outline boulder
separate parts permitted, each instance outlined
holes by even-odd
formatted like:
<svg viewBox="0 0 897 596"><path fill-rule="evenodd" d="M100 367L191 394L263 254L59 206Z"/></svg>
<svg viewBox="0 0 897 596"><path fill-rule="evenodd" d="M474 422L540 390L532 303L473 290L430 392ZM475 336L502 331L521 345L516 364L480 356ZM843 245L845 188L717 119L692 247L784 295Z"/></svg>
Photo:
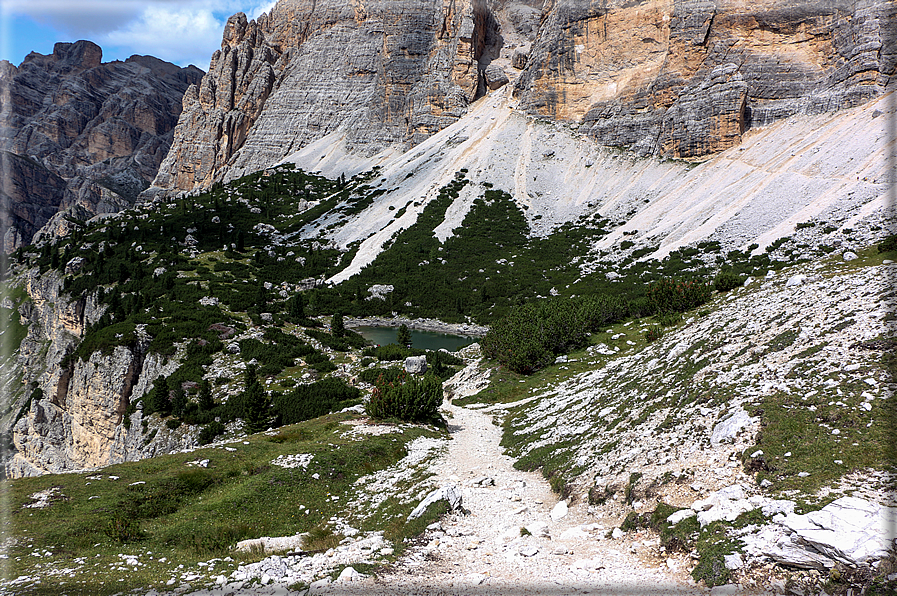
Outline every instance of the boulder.
<svg viewBox="0 0 897 596"><path fill-rule="evenodd" d="M408 522L421 516L430 505L441 500L445 500L448 504L451 511L461 508L462 498L460 487L451 483L437 489L428 494L408 516Z"/></svg>
<svg viewBox="0 0 897 596"><path fill-rule="evenodd" d="M509 82L509 78L503 69L497 65L491 63L484 71L485 82L490 90L495 90L505 85Z"/></svg>
<svg viewBox="0 0 897 596"><path fill-rule="evenodd" d="M723 418L716 424L712 432L710 441L712 446L717 446L724 442L732 442L741 430L757 422L757 418L751 418L746 411L738 407Z"/></svg>
<svg viewBox="0 0 897 596"><path fill-rule="evenodd" d="M350 566L344 568L337 578L336 583L348 583L357 582L364 579L366 576L360 573Z"/></svg>
<svg viewBox="0 0 897 596"><path fill-rule="evenodd" d="M568 511L568 507L566 501L559 501L553 508L550 514L550 516L553 521L557 521L561 519L567 515Z"/></svg>
<svg viewBox="0 0 897 596"><path fill-rule="evenodd" d="M405 359L404 366L407 373L420 375L426 373L427 369L426 356L412 356Z"/></svg>

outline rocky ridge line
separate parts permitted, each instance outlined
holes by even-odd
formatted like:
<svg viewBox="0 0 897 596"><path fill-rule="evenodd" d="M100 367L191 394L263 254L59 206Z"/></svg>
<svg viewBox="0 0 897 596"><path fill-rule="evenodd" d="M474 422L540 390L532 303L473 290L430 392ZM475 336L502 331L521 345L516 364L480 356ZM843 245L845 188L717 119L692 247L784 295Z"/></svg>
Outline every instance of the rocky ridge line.
<svg viewBox="0 0 897 596"><path fill-rule="evenodd" d="M51 55L29 54L19 66L0 61L0 111L2 115L0 153L4 168L3 191L4 199L3 250L9 252L32 241L33 235L52 219L49 231L57 235L67 235L71 226L65 218L86 219L98 213L115 212L132 205L140 192L150 184L169 148L181 108L181 97L190 84L200 81L202 71L192 66L182 68L150 56L132 56L125 61L102 62L102 49L95 44L84 40L73 43L57 43Z"/></svg>

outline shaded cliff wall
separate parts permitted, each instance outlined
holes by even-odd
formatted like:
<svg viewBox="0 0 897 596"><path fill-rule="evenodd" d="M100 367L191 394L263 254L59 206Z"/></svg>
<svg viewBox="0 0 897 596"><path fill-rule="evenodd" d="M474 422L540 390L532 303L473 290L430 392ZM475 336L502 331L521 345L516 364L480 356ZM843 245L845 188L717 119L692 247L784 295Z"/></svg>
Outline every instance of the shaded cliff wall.
<svg viewBox="0 0 897 596"><path fill-rule="evenodd" d="M194 67L181 68L149 56L133 56L125 61L102 63L102 48L89 41L56 44L50 56L33 52L17 67L3 60L0 64L0 148L3 161L3 179L0 194L5 212L2 233L6 252L29 243L36 232L61 209L78 216L117 211L133 204L138 194L150 184L168 150L181 109L183 94L190 84L200 81L202 71Z"/></svg>

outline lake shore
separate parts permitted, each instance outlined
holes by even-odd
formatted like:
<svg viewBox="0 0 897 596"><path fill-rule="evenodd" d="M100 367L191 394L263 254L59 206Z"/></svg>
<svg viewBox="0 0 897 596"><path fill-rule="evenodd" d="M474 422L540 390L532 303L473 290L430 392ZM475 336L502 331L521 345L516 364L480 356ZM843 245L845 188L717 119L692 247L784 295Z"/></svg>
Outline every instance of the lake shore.
<svg viewBox="0 0 897 596"><path fill-rule="evenodd" d="M403 317L368 317L362 318L344 317L344 327L351 328L364 326L379 327L391 327L396 328L404 324L410 329L432 332L473 337L482 337L489 331L488 327L468 323L456 324L448 323L434 319L426 319L422 318L410 319Z"/></svg>

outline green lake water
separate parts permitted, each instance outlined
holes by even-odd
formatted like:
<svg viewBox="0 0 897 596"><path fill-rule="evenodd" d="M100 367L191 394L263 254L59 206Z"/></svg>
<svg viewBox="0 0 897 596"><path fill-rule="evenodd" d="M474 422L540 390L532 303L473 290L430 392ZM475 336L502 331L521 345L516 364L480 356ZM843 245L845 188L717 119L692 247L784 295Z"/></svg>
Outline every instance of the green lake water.
<svg viewBox="0 0 897 596"><path fill-rule="evenodd" d="M434 350L445 349L452 352L471 344L478 338L410 329L413 348L425 350ZM375 344L382 345L396 343L398 328L361 326L350 328Z"/></svg>

